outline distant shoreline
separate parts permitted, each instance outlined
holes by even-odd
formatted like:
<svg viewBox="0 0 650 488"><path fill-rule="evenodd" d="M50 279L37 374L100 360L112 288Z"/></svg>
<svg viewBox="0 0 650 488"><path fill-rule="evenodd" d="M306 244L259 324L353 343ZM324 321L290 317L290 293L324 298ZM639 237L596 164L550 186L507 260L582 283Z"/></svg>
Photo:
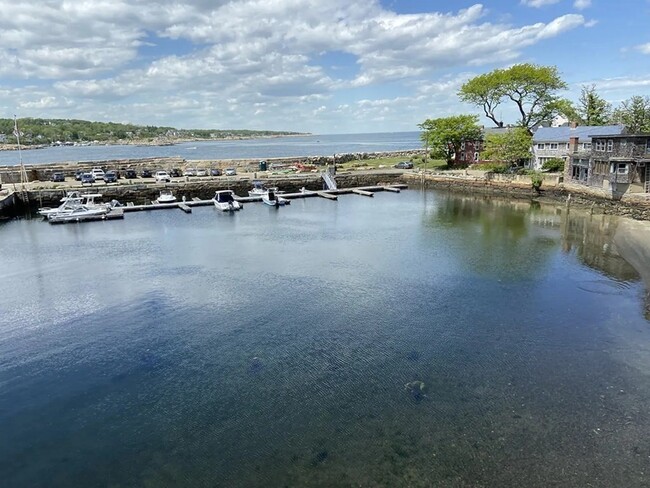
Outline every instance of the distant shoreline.
<svg viewBox="0 0 650 488"><path fill-rule="evenodd" d="M114 145L135 146L172 146L192 142L207 142L230 141L260 139L268 139L288 137L301 137L312 136L312 133L299 133L295 134L280 134L266 135L244 136L232 136L220 138L162 138L155 140L134 140L134 139L110 141L99 141L75 143L49 144L28 145L20 144L20 150L35 150L53 147L73 147L96 146L110 146ZM0 143L0 151L16 151L19 149L17 144L6 144Z"/></svg>

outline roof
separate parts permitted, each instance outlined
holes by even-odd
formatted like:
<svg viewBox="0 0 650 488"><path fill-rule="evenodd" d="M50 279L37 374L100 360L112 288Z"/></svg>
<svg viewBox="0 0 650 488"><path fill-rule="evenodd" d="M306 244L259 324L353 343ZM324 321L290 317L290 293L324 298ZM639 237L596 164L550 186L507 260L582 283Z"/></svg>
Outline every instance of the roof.
<svg viewBox="0 0 650 488"><path fill-rule="evenodd" d="M609 135L622 134L624 130L624 125L609 125L607 126L580 126L573 128L568 126L562 127L541 127L533 134L533 143L546 142L569 142L570 137L578 137L581 142L590 142L592 136Z"/></svg>
<svg viewBox="0 0 650 488"><path fill-rule="evenodd" d="M592 134L592 136L597 137L618 138L622 138L633 139L637 138L641 139L650 138L650 133L624 134L616 133L618 134Z"/></svg>

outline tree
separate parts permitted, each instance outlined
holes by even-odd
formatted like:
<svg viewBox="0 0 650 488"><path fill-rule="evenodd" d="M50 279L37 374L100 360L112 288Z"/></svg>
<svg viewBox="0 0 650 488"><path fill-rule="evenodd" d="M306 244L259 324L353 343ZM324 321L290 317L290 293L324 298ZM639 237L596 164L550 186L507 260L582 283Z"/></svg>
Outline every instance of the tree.
<svg viewBox="0 0 650 488"><path fill-rule="evenodd" d="M590 86L582 86L581 93L576 111L580 118L579 122L581 125L594 126L599 126L606 125L610 122L611 106L608 102L597 94L595 84Z"/></svg>
<svg viewBox="0 0 650 488"><path fill-rule="evenodd" d="M532 143L532 138L526 129L518 127L503 133L493 134L488 134L485 139L484 146L482 153L482 159L498 162L504 162L510 165L514 165L518 164L523 160L529 160L531 155L530 150Z"/></svg>
<svg viewBox="0 0 650 488"><path fill-rule="evenodd" d="M629 99L622 102L615 110L613 115L613 119L616 123L623 124L630 133L650 132L650 97L634 96Z"/></svg>
<svg viewBox="0 0 650 488"><path fill-rule="evenodd" d="M461 100L482 107L486 117L495 123L497 127L503 127L503 122L496 116L496 110L503 100L509 100L515 104L520 116L519 125L525 128L532 134L531 128L543 121L549 120L559 113L557 91L568 87L560 77L556 67L540 66L526 63L515 65L506 69L497 69L469 80L461 88L458 94Z"/></svg>
<svg viewBox="0 0 650 488"><path fill-rule="evenodd" d="M463 142L480 140L481 134L481 129L478 125L478 116L474 115L460 115L434 119L428 119L417 126L423 131L421 138L423 142L435 157L440 157L445 159L448 165L452 163L455 154L459 153Z"/></svg>

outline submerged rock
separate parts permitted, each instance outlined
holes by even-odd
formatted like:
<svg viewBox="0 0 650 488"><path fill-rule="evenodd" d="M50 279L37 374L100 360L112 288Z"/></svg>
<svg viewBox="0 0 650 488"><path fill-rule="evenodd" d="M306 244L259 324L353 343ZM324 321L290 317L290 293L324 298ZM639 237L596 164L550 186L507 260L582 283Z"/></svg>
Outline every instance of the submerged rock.
<svg viewBox="0 0 650 488"><path fill-rule="evenodd" d="M415 380L405 384L405 389L410 396L417 402L421 401L422 399L426 398L425 389L425 383L419 380Z"/></svg>

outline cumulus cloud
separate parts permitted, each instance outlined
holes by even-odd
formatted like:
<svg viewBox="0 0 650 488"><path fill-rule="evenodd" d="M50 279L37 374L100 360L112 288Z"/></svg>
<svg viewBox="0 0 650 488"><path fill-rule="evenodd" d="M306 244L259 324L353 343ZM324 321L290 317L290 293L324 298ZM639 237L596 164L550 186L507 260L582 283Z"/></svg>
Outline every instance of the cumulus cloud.
<svg viewBox="0 0 650 488"><path fill-rule="evenodd" d="M143 117L141 122L177 125L172 118L218 127L225 113L232 128L239 121L250 127L250 114L265 114L262 124L275 119L294 120L301 109L323 116L340 109L323 110L324 101L340 90L348 92L384 82L405 83L455 68L515 61L527 47L587 24L581 15L571 14L528 25L488 22L488 12L480 3L458 11L399 14L383 7L378 0L363 2L307 0L76 0L47 0L23 4L18 12L9 0L0 0L0 10L14 13L0 17L0 77L5 80L26 80L49 86L45 92L25 87L11 93L27 111L39 116L72 106L79 111L70 116L81 117L86 110L92 119L130 113ZM338 52L348 56L355 68L345 75L320 61L323 54ZM521 3L537 7L554 2L547 0L528 0ZM350 110L371 110L368 104L349 103ZM407 103L404 98L383 108Z"/></svg>
<svg viewBox="0 0 650 488"><path fill-rule="evenodd" d="M547 5L557 4L561 0L521 0L521 4L532 7L536 8L540 8ZM576 0L579 1L581 0Z"/></svg>
<svg viewBox="0 0 650 488"><path fill-rule="evenodd" d="M585 9L590 7L591 5L591 0L575 0L574 5L575 8L579 10Z"/></svg>
<svg viewBox="0 0 650 488"><path fill-rule="evenodd" d="M638 45L636 49L644 54L650 54L650 43L645 43L647 44Z"/></svg>

